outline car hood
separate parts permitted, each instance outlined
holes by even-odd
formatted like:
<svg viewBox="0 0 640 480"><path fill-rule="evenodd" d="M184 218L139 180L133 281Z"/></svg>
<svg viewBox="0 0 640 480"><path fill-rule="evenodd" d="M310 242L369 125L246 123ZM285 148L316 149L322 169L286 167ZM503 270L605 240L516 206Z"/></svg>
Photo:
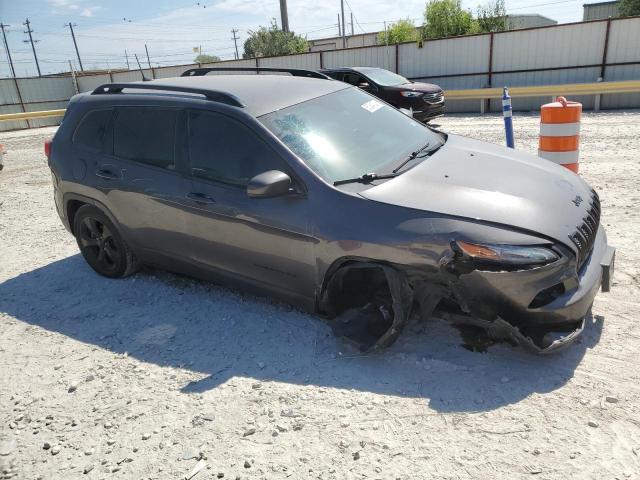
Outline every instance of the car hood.
<svg viewBox="0 0 640 480"><path fill-rule="evenodd" d="M592 198L592 190L579 176L560 166L539 157L503 147L450 134L447 141L441 149L401 175L364 191L359 194L368 199L409 208L452 215L512 226L555 239L574 249L568 237L582 221L587 214Z"/></svg>
<svg viewBox="0 0 640 480"><path fill-rule="evenodd" d="M443 91L440 86L433 84L424 83L418 82L410 82L408 83L394 86L389 88L400 91L404 91L409 90L421 92L426 93L435 93Z"/></svg>

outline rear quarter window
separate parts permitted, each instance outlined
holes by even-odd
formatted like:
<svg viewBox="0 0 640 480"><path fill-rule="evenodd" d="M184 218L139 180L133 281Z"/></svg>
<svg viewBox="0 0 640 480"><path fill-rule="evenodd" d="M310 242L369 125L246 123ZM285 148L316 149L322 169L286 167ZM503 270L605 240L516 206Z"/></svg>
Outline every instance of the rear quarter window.
<svg viewBox="0 0 640 480"><path fill-rule="evenodd" d="M113 116L113 109L106 109L104 110L96 110L88 112L82 119L79 124L74 133L73 142L76 145L99 152L110 154L113 147L113 126L112 122Z"/></svg>

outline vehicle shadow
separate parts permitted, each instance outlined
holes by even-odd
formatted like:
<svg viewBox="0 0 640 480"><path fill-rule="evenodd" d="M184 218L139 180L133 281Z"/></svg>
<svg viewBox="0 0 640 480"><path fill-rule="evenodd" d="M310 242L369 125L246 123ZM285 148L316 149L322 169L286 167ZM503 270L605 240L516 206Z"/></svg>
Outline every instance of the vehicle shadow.
<svg viewBox="0 0 640 480"><path fill-rule="evenodd" d="M346 389L423 399L434 409L445 412L486 411L517 402L535 392L543 393L555 390L568 381L587 350L598 342L604 318L591 318L579 342L552 356L537 356L507 345L494 345L485 353L471 352L462 347L459 333L443 321L436 320L409 327L392 347L375 354L363 355L333 336L328 326L320 319L286 306L210 284L163 272L145 271L129 279L111 280L96 275L78 254L0 282L0 310L22 321L116 353L127 353L130 357L162 366L183 368L203 374L203 379L182 386L183 393L204 392L234 377L249 377L264 382L272 381Z"/></svg>

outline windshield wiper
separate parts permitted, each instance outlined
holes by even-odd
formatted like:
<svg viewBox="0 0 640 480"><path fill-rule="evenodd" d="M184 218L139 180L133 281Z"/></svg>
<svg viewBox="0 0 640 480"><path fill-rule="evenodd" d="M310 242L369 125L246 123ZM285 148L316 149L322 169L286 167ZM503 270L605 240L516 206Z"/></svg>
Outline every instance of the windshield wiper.
<svg viewBox="0 0 640 480"><path fill-rule="evenodd" d="M412 153L397 167L390 173L383 174L369 173L364 174L359 177L348 179L335 181L333 184L336 186L351 183L370 183L375 180L393 178L401 174L399 170L409 162L417 158L423 158L431 155L439 150L442 146L442 144L423 154L421 154L431 146L430 142Z"/></svg>
<svg viewBox="0 0 640 480"><path fill-rule="evenodd" d="M399 175L399 173L394 172L392 173L384 174L368 173L364 174L359 177L348 179L335 181L333 184L336 186L351 183L370 183L375 180L393 178Z"/></svg>
<svg viewBox="0 0 640 480"><path fill-rule="evenodd" d="M428 143L424 145L424 146L417 150L410 153L408 157L397 167L393 170L393 173L397 173L401 168L411 161L417 158L422 158L422 156L419 157L419 155L432 145L430 144L432 143Z"/></svg>

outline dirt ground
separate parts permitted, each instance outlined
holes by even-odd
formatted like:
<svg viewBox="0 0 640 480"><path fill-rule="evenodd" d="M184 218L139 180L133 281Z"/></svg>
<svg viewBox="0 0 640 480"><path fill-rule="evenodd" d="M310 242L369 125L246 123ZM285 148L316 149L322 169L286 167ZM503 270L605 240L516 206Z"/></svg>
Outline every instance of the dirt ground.
<svg viewBox="0 0 640 480"><path fill-rule="evenodd" d="M577 344L554 356L540 357L501 343L480 354L463 348L460 333L440 319L409 328L392 348L374 355L361 355L334 337L324 322L284 305L167 273L146 271L124 281L98 277L82 260L72 237L63 229L54 208L50 175L43 155L43 141L55 131L51 128L0 134L8 151L0 180L0 479L72 479L77 478L182 479L197 465L207 464L194 479L232 478L253 479L463 479L467 478L640 479L640 253L640 115L640 111L584 114L581 174L601 193L604 221L612 244L618 247L615 283L611 293L598 295L586 331ZM438 121L444 130L503 144L501 117L490 116L448 116ZM516 147L535 153L538 129L537 116L515 114Z"/></svg>

